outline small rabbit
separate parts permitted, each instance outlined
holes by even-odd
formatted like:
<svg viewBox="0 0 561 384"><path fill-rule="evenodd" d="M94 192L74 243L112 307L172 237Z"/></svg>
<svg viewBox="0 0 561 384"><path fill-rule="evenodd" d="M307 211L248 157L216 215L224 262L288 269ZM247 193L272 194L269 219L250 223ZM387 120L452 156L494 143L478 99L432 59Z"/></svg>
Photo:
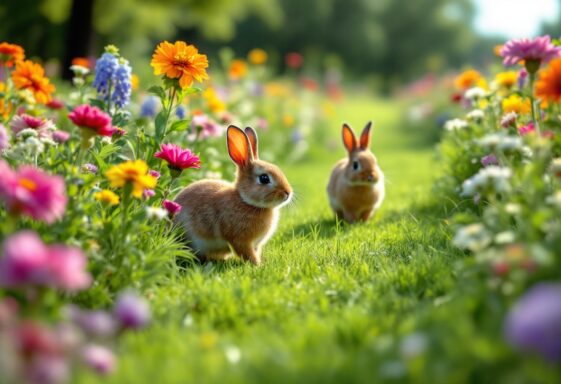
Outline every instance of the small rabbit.
<svg viewBox="0 0 561 384"><path fill-rule="evenodd" d="M378 165L375 157L369 148L371 136L371 122L368 122L363 131L358 142L353 131L347 124L343 124L342 133L343 143L348 152L348 159L343 159L335 164L327 188L331 208L339 218L351 223L358 221L366 221L378 210L382 203L385 195L384 174Z"/></svg>
<svg viewBox="0 0 561 384"><path fill-rule="evenodd" d="M184 228L192 249L200 258L208 260L217 259L225 259L230 255L230 246L236 254L256 265L261 264L261 248L273 234L276 228L279 216L279 208L289 202L292 196L292 189L284 174L277 166L258 159L258 143L255 131L248 127L245 132L236 126L230 125L227 130L227 146L230 157L237 166L236 180L234 184L225 181L209 180L198 181L183 189L174 200L183 207L174 220Z"/></svg>

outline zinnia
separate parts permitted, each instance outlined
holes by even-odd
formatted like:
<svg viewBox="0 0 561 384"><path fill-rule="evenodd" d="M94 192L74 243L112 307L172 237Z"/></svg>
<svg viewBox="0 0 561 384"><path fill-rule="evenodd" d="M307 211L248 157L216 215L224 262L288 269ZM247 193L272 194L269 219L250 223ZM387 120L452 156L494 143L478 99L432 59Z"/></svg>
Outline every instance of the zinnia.
<svg viewBox="0 0 561 384"><path fill-rule="evenodd" d="M463 72L454 79L454 84L456 88L464 91L477 86L483 89L487 88L486 87L485 81L481 74L477 71L473 69L470 69Z"/></svg>
<svg viewBox="0 0 561 384"><path fill-rule="evenodd" d="M168 211L169 216L172 217L176 214L180 212L182 208L179 204L172 201L165 199L162 204L164 208Z"/></svg>
<svg viewBox="0 0 561 384"><path fill-rule="evenodd" d="M51 137L52 133L55 129L55 125L50 119L35 117L25 114L17 115L13 117L11 124L12 131L16 134L25 129L29 128L37 131L39 137Z"/></svg>
<svg viewBox="0 0 561 384"><path fill-rule="evenodd" d="M157 179L148 173L148 166L144 161L140 160L128 161L112 167L105 174L111 183L111 187L120 188L124 187L128 184L132 185L132 195L137 198L141 198L144 190L154 188L156 184Z"/></svg>
<svg viewBox="0 0 561 384"><path fill-rule="evenodd" d="M189 45L182 41L178 41L173 44L165 41L158 45L152 57L151 65L154 69L154 75L163 75L169 78L174 79L179 78L179 84L181 88L187 88L191 86L194 80L201 82L209 78L206 69L208 66L208 60L206 55L200 54L195 46Z"/></svg>
<svg viewBox="0 0 561 384"><path fill-rule="evenodd" d="M548 67L539 73L539 77L536 83L536 96L546 101L557 102L561 101L561 58L552 60Z"/></svg>
<svg viewBox="0 0 561 384"><path fill-rule="evenodd" d="M36 220L40 220L50 224L61 217L65 211L67 200L65 193L65 185L62 177L49 175L41 170L30 166L23 165L15 172L11 169L6 162L0 160L0 196L4 201L8 210L13 214L23 214L31 217Z"/></svg>
<svg viewBox="0 0 561 384"><path fill-rule="evenodd" d="M550 36L546 35L544 36L538 37L533 40L527 38L517 39L512 39L505 44L501 50L501 55L504 59L503 64L507 66L511 66L521 62L523 59L527 70L531 73L535 73L541 64L549 62L552 59L561 56L561 48L555 46L551 43Z"/></svg>
<svg viewBox="0 0 561 384"><path fill-rule="evenodd" d="M96 107L85 104L75 108L68 116L74 124L81 128L82 140L82 148L89 148L92 144L92 139L94 135L111 136L117 131L117 128L113 126L111 117L106 113Z"/></svg>
<svg viewBox="0 0 561 384"><path fill-rule="evenodd" d="M25 56L24 49L20 46L15 44L11 44L3 41L0 45L0 61L4 63L8 68L12 68L18 61L23 61Z"/></svg>
<svg viewBox="0 0 561 384"><path fill-rule="evenodd" d="M200 168L200 158L187 149L183 149L175 144L161 144L161 150L154 155L157 158L163 159L168 163L168 167L172 170L178 171L180 173L183 169L192 168Z"/></svg>
<svg viewBox="0 0 561 384"><path fill-rule="evenodd" d="M29 90L32 92L35 99L38 103L45 104L51 101L51 95L55 90L55 86L50 83L49 79L44 76L44 70L42 66L29 60L16 62L16 68L12 74L12 79L16 88L20 90L25 89Z"/></svg>

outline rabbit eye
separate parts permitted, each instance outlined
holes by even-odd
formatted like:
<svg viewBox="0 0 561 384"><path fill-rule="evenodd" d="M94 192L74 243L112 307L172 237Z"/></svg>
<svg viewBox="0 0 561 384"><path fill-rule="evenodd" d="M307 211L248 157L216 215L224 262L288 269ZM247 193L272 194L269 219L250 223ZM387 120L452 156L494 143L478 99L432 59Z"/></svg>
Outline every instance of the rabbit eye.
<svg viewBox="0 0 561 384"><path fill-rule="evenodd" d="M264 184L265 185L270 183L270 177L266 174L261 174L258 179L260 184Z"/></svg>
<svg viewBox="0 0 561 384"><path fill-rule="evenodd" d="M353 170L357 170L359 169L359 165L358 161L353 161Z"/></svg>

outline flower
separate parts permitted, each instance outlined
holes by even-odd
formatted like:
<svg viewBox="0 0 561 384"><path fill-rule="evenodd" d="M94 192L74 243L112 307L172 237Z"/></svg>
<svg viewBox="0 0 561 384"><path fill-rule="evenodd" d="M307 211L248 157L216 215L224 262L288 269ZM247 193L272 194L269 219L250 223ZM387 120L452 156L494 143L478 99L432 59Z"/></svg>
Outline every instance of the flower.
<svg viewBox="0 0 561 384"><path fill-rule="evenodd" d="M86 270L86 258L80 249L59 244L48 246L44 244L36 233L31 231L21 231L12 235L5 240L0 261L0 285L6 287L16 287L29 284L59 288L64 290L73 291L88 287L91 282L91 277Z"/></svg>
<svg viewBox="0 0 561 384"><path fill-rule="evenodd" d="M13 117L11 124L12 131L17 134L25 129L31 128L37 132L39 137L51 137L52 133L55 129L55 125L50 119L34 117L26 114L18 115Z"/></svg>
<svg viewBox="0 0 561 384"><path fill-rule="evenodd" d="M561 283L540 283L530 288L515 304L510 310L506 317L504 324L504 334L508 343L518 350L536 352L544 359L551 362L561 362L561 356L561 315Z"/></svg>
<svg viewBox="0 0 561 384"><path fill-rule="evenodd" d="M461 227L457 230L452 243L457 247L463 249L468 249L473 252L481 251L487 247L491 243L492 239L491 233L487 230L483 224L479 223L476 223Z"/></svg>
<svg viewBox="0 0 561 384"><path fill-rule="evenodd" d="M520 137L512 136L501 133L495 134L494 132L474 141L480 146L491 150L496 149L503 151L517 151L515 150L524 151L523 142Z"/></svg>
<svg viewBox="0 0 561 384"><path fill-rule="evenodd" d="M448 131L453 131L460 130L465 128L469 125L468 124L465 120L457 119L451 119L453 120L449 120L444 124L444 128Z"/></svg>
<svg viewBox="0 0 561 384"><path fill-rule="evenodd" d="M206 69L208 66L208 60L206 55L200 54L195 46L189 45L182 41L178 41L173 44L165 41L158 45L154 53L150 64L154 69L154 75L163 75L168 78L174 79L179 77L179 84L181 88L187 88L191 86L194 80L201 82L209 78Z"/></svg>
<svg viewBox="0 0 561 384"><path fill-rule="evenodd" d="M172 170L175 170L180 172L184 169L191 168L200 168L200 158L193 153L187 149L183 149L175 144L162 144L160 151L155 153L154 157L159 158L164 160L168 163L168 167Z"/></svg>
<svg viewBox="0 0 561 384"><path fill-rule="evenodd" d="M500 121L500 124L503 128L507 128L515 124L517 119L518 115L516 112L512 111L503 115L503 116Z"/></svg>
<svg viewBox="0 0 561 384"><path fill-rule="evenodd" d="M67 308L68 318L87 334L96 337L109 337L114 335L116 331L117 325L116 321L111 314L105 311L99 310L88 311L77 308L79 307L71 306Z"/></svg>
<svg viewBox="0 0 561 384"><path fill-rule="evenodd" d="M197 134L200 129L201 138L213 137L217 137L222 135L223 131L221 126L217 124L206 115L195 115L192 120L191 127Z"/></svg>
<svg viewBox="0 0 561 384"><path fill-rule="evenodd" d="M144 208L146 213L147 218L152 219L162 220L166 218L168 215L168 211L164 209L159 207L148 206Z"/></svg>
<svg viewBox="0 0 561 384"><path fill-rule="evenodd" d="M83 165L82 164L81 170L86 173L90 173L94 174L97 173L98 169L98 167L91 163L87 163Z"/></svg>
<svg viewBox="0 0 561 384"><path fill-rule="evenodd" d="M115 205L119 204L120 198L119 200L119 196L114 193L114 192L110 190L105 189L101 191L94 194L94 199L103 203L105 203L109 205Z"/></svg>
<svg viewBox="0 0 561 384"><path fill-rule="evenodd" d="M24 50L21 46L15 44L11 44L3 41L0 45L0 62L3 62L6 67L11 68L17 63L24 60L25 57Z"/></svg>
<svg viewBox="0 0 561 384"><path fill-rule="evenodd" d="M0 151L1 151L10 147L10 145L8 133L3 124L0 123Z"/></svg>
<svg viewBox="0 0 561 384"><path fill-rule="evenodd" d="M538 37L533 40L527 38L517 39L512 39L505 44L501 50L500 54L504 58L503 63L506 66L512 66L524 60L527 70L532 73L537 71L540 64L548 62L552 59L561 56L561 48L555 46L551 43L550 36L546 35ZM537 63L535 71L533 67L527 68L532 63Z"/></svg>
<svg viewBox="0 0 561 384"><path fill-rule="evenodd" d="M230 79L234 80L238 80L242 78L246 75L247 71L247 64L242 60L238 59L234 59L230 64L229 71L229 75Z"/></svg>
<svg viewBox="0 0 561 384"><path fill-rule="evenodd" d="M218 94L214 88L210 87L209 87L203 92L203 96L207 102L209 108L212 112L217 113L224 111L226 107L225 103L221 100Z"/></svg>
<svg viewBox="0 0 561 384"><path fill-rule="evenodd" d="M556 59L552 60L548 67L541 71L536 85L535 92L537 97L545 101L556 102L561 101L561 57Z"/></svg>
<svg viewBox="0 0 561 384"><path fill-rule="evenodd" d="M91 368L97 373L101 375L106 375L113 372L116 367L116 359L112 351L107 348L103 346L94 344L86 345L82 350L82 358L85 364Z"/></svg>
<svg viewBox="0 0 561 384"><path fill-rule="evenodd" d="M467 120L477 122L482 122L485 116L483 111L479 109L477 109L470 111L466 116Z"/></svg>
<svg viewBox="0 0 561 384"><path fill-rule="evenodd" d="M180 212L182 208L179 204L169 200L165 199L162 204L164 208L165 209L166 209L170 217L172 217L176 214Z"/></svg>
<svg viewBox="0 0 561 384"><path fill-rule="evenodd" d="M31 166L23 165L18 168L17 172L12 171L7 163L0 159L0 174L3 176L0 179L0 198L4 201L8 211L14 214L23 214L31 217L36 220L40 220L50 224L61 217L65 211L67 200L65 193L65 186L63 178L59 176L52 176L38 169Z"/></svg>
<svg viewBox="0 0 561 384"><path fill-rule="evenodd" d="M255 65L261 65L265 63L267 61L268 57L267 53L263 49L257 48L251 50L248 54L248 58L249 62Z"/></svg>
<svg viewBox="0 0 561 384"><path fill-rule="evenodd" d="M156 184L156 178L148 174L148 166L144 161L140 160L134 161L127 161L118 165L116 165L109 169L105 174L111 183L111 187L120 188L124 187L128 184L132 185L132 195L137 198L141 198L144 189L154 188Z"/></svg>
<svg viewBox="0 0 561 384"><path fill-rule="evenodd" d="M300 68L303 65L304 59L302 55L296 52L291 52L286 54L285 59L286 65L291 68L296 69Z"/></svg>
<svg viewBox="0 0 561 384"><path fill-rule="evenodd" d="M159 172L155 170L151 170L147 173L157 179L161 176Z"/></svg>
<svg viewBox="0 0 561 384"><path fill-rule="evenodd" d="M464 91L476 86L481 88L485 88L485 81L481 74L477 71L473 69L470 69L463 72L455 78L454 83L456 88Z"/></svg>
<svg viewBox="0 0 561 384"><path fill-rule="evenodd" d="M77 106L68 116L73 123L82 129L82 133L89 139L95 134L103 136L112 136L116 129L116 127L112 126L112 121L109 115L98 108L84 103L83 105Z"/></svg>
<svg viewBox="0 0 561 384"><path fill-rule="evenodd" d="M533 122L531 122L524 126L520 126L518 129L518 133L522 136L535 132L535 127Z"/></svg>
<svg viewBox="0 0 561 384"><path fill-rule="evenodd" d="M486 92L483 88L476 86L477 87L468 88L470 89L466 90L464 96L467 100L474 101L478 100L485 97L487 93Z"/></svg>
<svg viewBox="0 0 561 384"><path fill-rule="evenodd" d="M175 114L178 119L185 119L187 110L185 106L181 104L179 105L178 105L175 111Z"/></svg>
<svg viewBox="0 0 561 384"><path fill-rule="evenodd" d="M160 104L159 98L155 96L151 95L145 98L142 103L140 108L140 116L142 117L153 118L157 114Z"/></svg>
<svg viewBox="0 0 561 384"><path fill-rule="evenodd" d="M143 192L143 198L147 200L148 199L154 196L155 196L156 192L152 189L145 189Z"/></svg>
<svg viewBox="0 0 561 384"><path fill-rule="evenodd" d="M531 106L530 101L526 98L522 99L519 95L515 94L511 94L508 98L502 100L502 107L504 113L512 112L516 112L518 115L525 114L529 113L531 110Z"/></svg>
<svg viewBox="0 0 561 384"><path fill-rule="evenodd" d="M522 68L518 73L518 85L519 89L523 89L525 85L527 77L528 77L528 71L524 68Z"/></svg>
<svg viewBox="0 0 561 384"><path fill-rule="evenodd" d="M475 196L478 192L482 192L491 189L498 193L510 190L510 185L508 181L512 177L512 172L509 168L496 166L492 165L482 169L476 174L463 182L461 196Z"/></svg>
<svg viewBox="0 0 561 384"><path fill-rule="evenodd" d="M132 89L131 76L132 78L132 70L128 62L128 61L122 59L115 73L114 85L114 89L112 94L111 99L115 104L118 108L123 108L129 103L131 95Z"/></svg>
<svg viewBox="0 0 561 384"><path fill-rule="evenodd" d="M513 87L517 83L518 79L518 73L514 71L506 71L504 72L498 73L495 78L496 83L501 87L509 89Z"/></svg>
<svg viewBox="0 0 561 384"><path fill-rule="evenodd" d="M50 83L49 79L44 76L44 70L42 66L29 60L16 62L16 68L11 76L15 87L19 90L27 90L31 91L35 99L38 103L45 104L51 100L51 95L55 90L55 86Z"/></svg>
<svg viewBox="0 0 561 384"><path fill-rule="evenodd" d="M137 294L131 291L125 291L118 296L113 313L123 329L141 329L149 324L151 317L150 308L147 302Z"/></svg>
<svg viewBox="0 0 561 384"><path fill-rule="evenodd" d="M92 86L96 89L99 96L106 101L108 100L109 94L116 72L119 67L119 60L113 53L106 52L96 61L95 70L95 77Z"/></svg>
<svg viewBox="0 0 561 384"><path fill-rule="evenodd" d="M55 130L52 135L52 137L55 142L60 144L66 142L70 137L70 133L60 130Z"/></svg>
<svg viewBox="0 0 561 384"><path fill-rule="evenodd" d="M497 158L495 154L490 154L481 158L481 164L485 167L487 167L491 165L498 165L499 163Z"/></svg>

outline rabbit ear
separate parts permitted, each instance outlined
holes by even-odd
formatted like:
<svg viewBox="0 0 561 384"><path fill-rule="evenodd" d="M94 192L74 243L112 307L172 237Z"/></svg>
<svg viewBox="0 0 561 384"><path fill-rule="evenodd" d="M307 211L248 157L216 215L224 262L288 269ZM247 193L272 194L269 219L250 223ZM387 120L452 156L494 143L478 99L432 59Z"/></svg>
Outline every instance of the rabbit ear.
<svg viewBox="0 0 561 384"><path fill-rule="evenodd" d="M343 124L342 133L343 143L348 152L352 152L356 149L358 145L356 137L353 131L349 126L349 125L345 123Z"/></svg>
<svg viewBox="0 0 561 384"><path fill-rule="evenodd" d="M232 160L241 168L243 168L247 166L253 161L253 157L251 149L249 140L245 133L239 128L233 125L230 125L227 130L227 145L229 154Z"/></svg>
<svg viewBox="0 0 561 384"><path fill-rule="evenodd" d="M366 125L361 134L360 139L360 149L363 150L369 148L371 139L371 129L372 123L370 120Z"/></svg>
<svg viewBox="0 0 561 384"><path fill-rule="evenodd" d="M255 130L250 127L246 127L244 131L248 138L250 142L252 150L253 156L255 159L259 159L258 152L258 139Z"/></svg>

